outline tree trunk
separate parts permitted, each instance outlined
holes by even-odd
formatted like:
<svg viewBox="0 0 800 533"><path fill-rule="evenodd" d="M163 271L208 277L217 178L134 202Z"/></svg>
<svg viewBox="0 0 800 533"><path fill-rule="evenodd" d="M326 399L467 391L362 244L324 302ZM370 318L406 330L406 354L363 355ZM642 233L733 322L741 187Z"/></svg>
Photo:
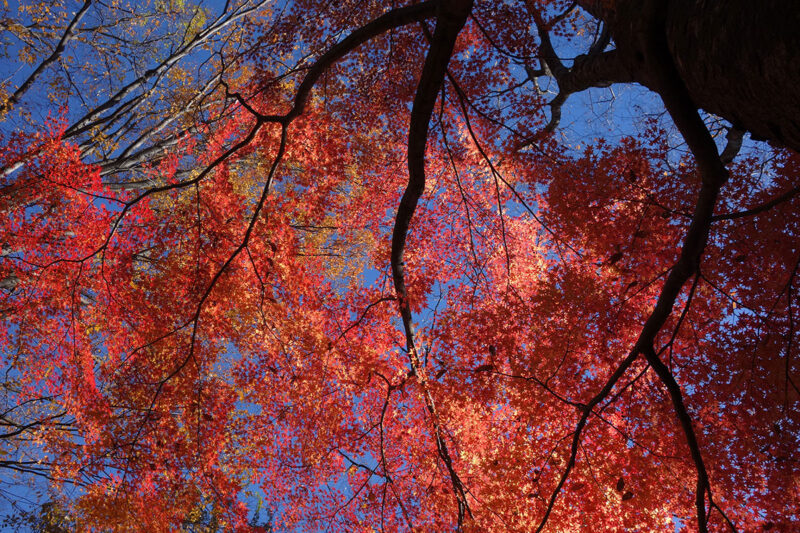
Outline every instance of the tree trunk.
<svg viewBox="0 0 800 533"><path fill-rule="evenodd" d="M773 141L800 152L800 5L791 0L656 0L656 20L643 20L642 0L584 0L579 3L588 11L608 24L617 47L632 71L643 68L641 46L643 38L664 39L675 66L696 106L726 119L739 128L750 132L754 138ZM651 35L654 28L663 28L663 35Z"/></svg>

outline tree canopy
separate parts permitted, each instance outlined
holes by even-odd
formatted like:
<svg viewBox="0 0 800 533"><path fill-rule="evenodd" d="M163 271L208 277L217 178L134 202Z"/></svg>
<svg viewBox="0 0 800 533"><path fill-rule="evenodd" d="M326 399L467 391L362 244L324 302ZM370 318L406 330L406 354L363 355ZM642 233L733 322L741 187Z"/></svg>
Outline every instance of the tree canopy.
<svg viewBox="0 0 800 533"><path fill-rule="evenodd" d="M32 498L25 522L47 530L148 531L788 531L800 521L798 270L800 266L800 113L796 91L800 12L785 2L672 0L382 1L329 0L59 0L0 4L0 315L0 399L0 481L6 499Z"/></svg>

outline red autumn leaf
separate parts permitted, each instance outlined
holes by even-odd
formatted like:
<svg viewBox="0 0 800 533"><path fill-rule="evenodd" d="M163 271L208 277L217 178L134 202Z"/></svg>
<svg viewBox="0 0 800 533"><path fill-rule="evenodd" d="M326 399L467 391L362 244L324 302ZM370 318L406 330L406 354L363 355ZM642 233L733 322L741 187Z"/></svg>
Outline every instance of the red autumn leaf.
<svg viewBox="0 0 800 533"><path fill-rule="evenodd" d="M24 494L33 478L47 497L19 513L59 530L197 531L560 531L586 524L609 530L703 529L692 490L706 478L718 509L706 506L707 530L779 529L800 514L794 489L800 466L800 359L798 355L800 116L796 85L796 10L791 2L634 2L630 0L322 2L210 1L12 2L2 10L4 76L0 93L0 396L3 400L0 481L6 494ZM609 475L622 502L637 498L635 505L608 505Z"/></svg>

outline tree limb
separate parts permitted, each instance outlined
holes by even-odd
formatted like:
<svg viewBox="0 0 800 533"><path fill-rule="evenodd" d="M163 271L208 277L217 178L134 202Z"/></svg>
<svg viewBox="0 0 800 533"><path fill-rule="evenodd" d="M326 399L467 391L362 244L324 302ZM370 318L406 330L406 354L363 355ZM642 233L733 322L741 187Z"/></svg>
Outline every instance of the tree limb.
<svg viewBox="0 0 800 533"><path fill-rule="evenodd" d="M460 532L466 514L472 515L463 485L452 464L433 398L427 387L427 377L415 347L412 320L404 274L404 251L408 232L415 209L425 187L425 152L429 125L438 93L444 81L448 64L454 49L456 39L472 8L472 0L443 0L439 6L436 26L418 84L411 111L408 142L408 157L409 177L408 184L399 204L392 236L391 257L392 274L405 333L407 348L412 368L421 386L427 410L432 418L437 450L449 473L457 501L458 513L458 528Z"/></svg>
<svg viewBox="0 0 800 533"><path fill-rule="evenodd" d="M86 13L91 4L91 0L86 0L80 10L76 13L64 32L61 38L50 56L40 63L36 69L28 77L0 107L0 117L6 111L10 110L19 100L22 96L32 85L39 76L52 64L57 61L74 35L74 31L77 25Z"/></svg>

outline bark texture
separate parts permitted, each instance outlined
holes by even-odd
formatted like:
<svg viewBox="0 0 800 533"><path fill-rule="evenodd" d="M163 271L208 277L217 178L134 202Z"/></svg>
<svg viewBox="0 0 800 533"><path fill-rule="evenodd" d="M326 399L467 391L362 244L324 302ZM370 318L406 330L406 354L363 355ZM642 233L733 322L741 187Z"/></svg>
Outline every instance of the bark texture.
<svg viewBox="0 0 800 533"><path fill-rule="evenodd" d="M579 3L588 11L608 24L613 38L629 69L636 74L642 84L651 85L643 60L641 44L645 39L656 37L665 40L676 69L696 106L727 119L738 128L750 132L754 138L773 141L800 152L800 5L790 0L725 0L661 0L655 10L643 10L641 0L584 0ZM652 36L654 29L662 35Z"/></svg>

